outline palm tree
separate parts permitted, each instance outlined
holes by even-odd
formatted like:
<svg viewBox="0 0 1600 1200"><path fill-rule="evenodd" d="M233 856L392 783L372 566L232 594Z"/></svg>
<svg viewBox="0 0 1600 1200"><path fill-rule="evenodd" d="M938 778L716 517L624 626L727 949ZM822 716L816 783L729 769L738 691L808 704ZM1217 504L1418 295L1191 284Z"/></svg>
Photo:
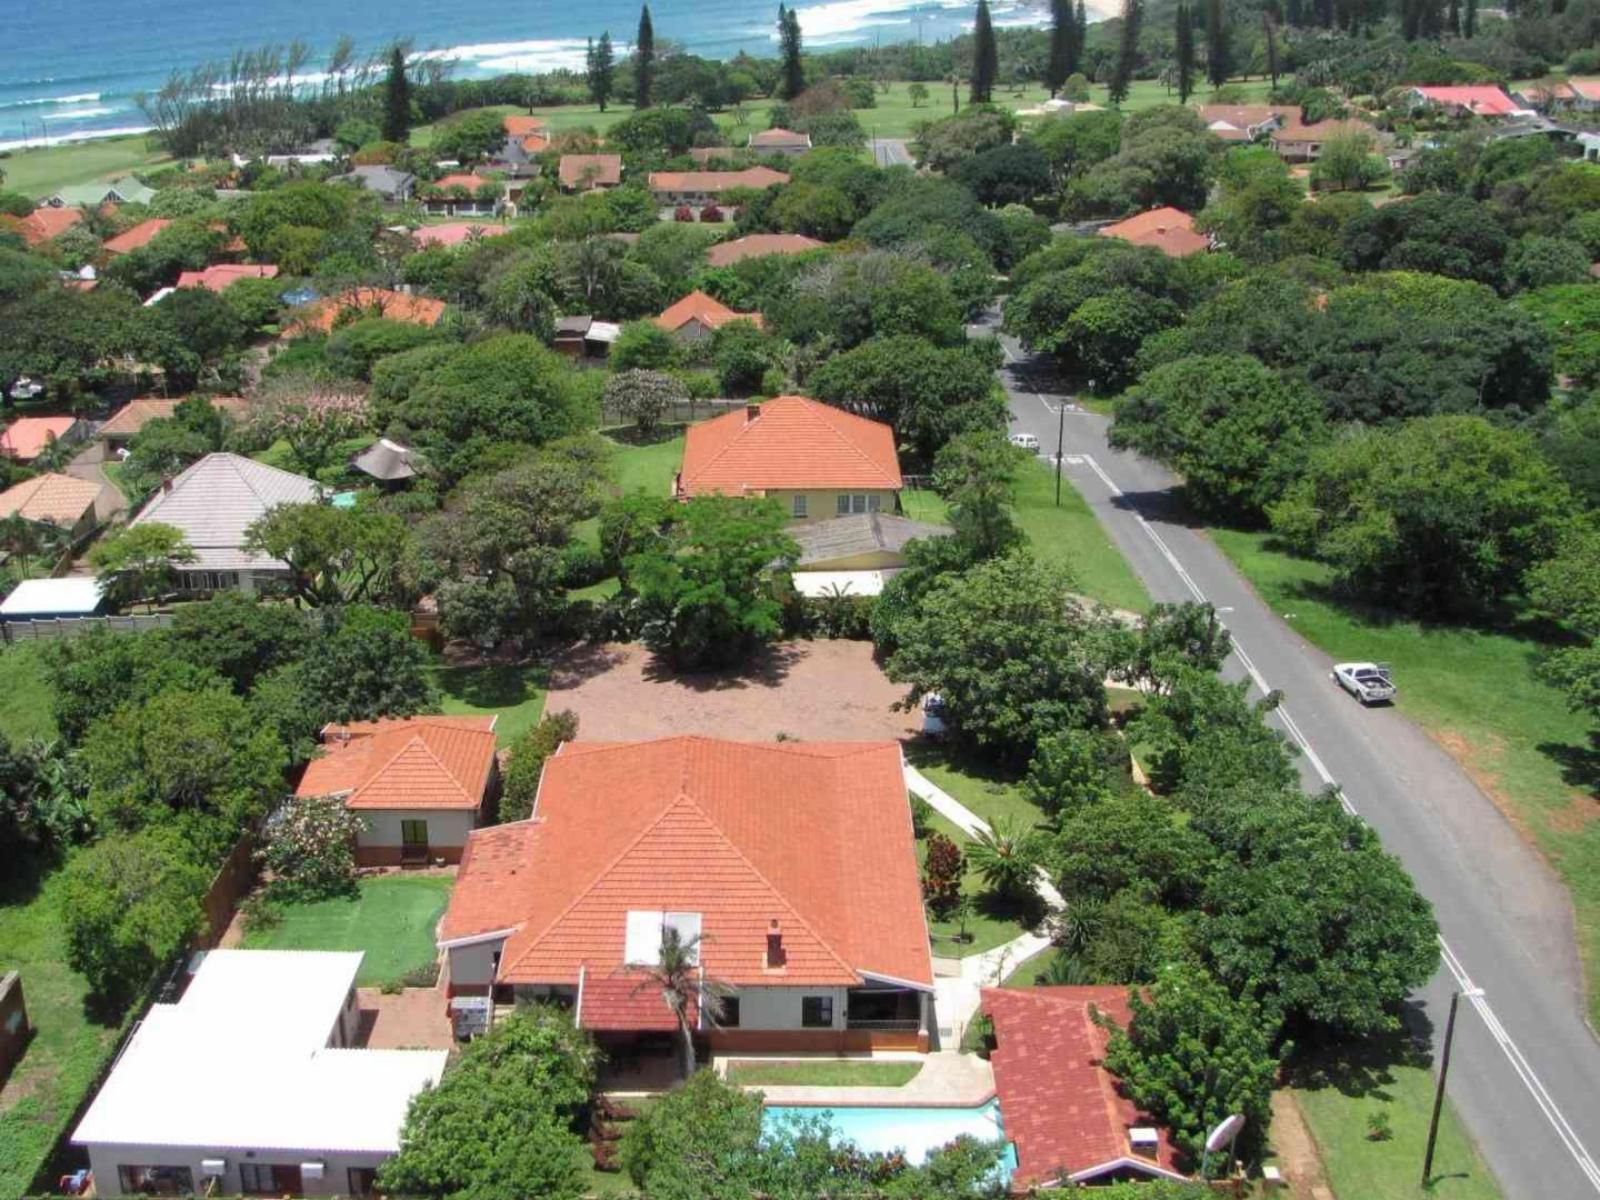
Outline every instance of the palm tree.
<svg viewBox="0 0 1600 1200"><path fill-rule="evenodd" d="M696 1060L690 1011L692 1002L698 1000L699 1015L714 1028L720 1028L726 1012L726 1002L735 993L731 987L705 974L700 966L699 948L705 940L703 934L684 939L676 928L667 925L663 930L658 961L653 964L627 964L630 968L645 973L633 990L634 995L651 986L659 988L664 1003L677 1022L680 1038L680 1066L685 1080L695 1072Z"/></svg>
<svg viewBox="0 0 1600 1200"><path fill-rule="evenodd" d="M1035 979L1036 984L1056 986L1071 986L1087 984L1093 982L1089 973L1080 959L1063 951L1057 951L1049 960L1044 970Z"/></svg>
<svg viewBox="0 0 1600 1200"><path fill-rule="evenodd" d="M1035 873L1038 865L1033 838L1028 834L1019 832L1010 818L998 817L990 830L977 832L967 848L967 860L988 886L1004 896L1015 899L1028 898L1036 893Z"/></svg>

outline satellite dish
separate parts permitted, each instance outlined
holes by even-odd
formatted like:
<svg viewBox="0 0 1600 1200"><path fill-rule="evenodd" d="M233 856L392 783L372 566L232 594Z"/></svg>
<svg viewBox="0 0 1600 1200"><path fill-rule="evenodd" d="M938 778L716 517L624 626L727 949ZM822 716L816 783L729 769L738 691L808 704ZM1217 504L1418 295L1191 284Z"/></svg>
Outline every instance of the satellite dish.
<svg viewBox="0 0 1600 1200"><path fill-rule="evenodd" d="M1215 1152L1223 1148L1235 1138L1245 1123L1245 1118L1240 1114L1234 1114L1229 1116L1215 1126L1207 1136L1204 1145L1207 1152Z"/></svg>

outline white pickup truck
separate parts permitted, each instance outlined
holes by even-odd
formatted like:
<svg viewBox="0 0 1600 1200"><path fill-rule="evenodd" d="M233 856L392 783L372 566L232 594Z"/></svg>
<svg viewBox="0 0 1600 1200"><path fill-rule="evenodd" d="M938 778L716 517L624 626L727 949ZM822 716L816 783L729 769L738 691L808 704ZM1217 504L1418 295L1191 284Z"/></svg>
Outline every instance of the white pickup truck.
<svg viewBox="0 0 1600 1200"><path fill-rule="evenodd" d="M1392 701L1397 693L1388 664L1365 662L1350 662L1336 664L1332 673L1332 679L1364 705Z"/></svg>

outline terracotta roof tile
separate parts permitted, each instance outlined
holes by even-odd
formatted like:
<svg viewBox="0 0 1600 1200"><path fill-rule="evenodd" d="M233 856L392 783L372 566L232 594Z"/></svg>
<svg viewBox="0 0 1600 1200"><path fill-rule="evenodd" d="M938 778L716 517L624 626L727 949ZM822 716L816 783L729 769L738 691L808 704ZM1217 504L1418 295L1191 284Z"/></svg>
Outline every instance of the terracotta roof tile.
<svg viewBox="0 0 1600 1200"><path fill-rule="evenodd" d="M309 763L296 791L299 796L346 795L346 806L353 809L476 809L481 805L495 759L496 738L491 728L426 717L383 721L347 728L347 742L336 732L324 756Z"/></svg>
<svg viewBox="0 0 1600 1200"><path fill-rule="evenodd" d="M1449 107L1461 108L1481 116L1499 116L1508 115L1518 110L1518 106L1499 86L1485 85L1457 85L1453 86L1418 86L1413 89L1428 100Z"/></svg>
<svg viewBox="0 0 1600 1200"><path fill-rule="evenodd" d="M104 489L101 484L57 473L46 473L18 484L0 493L0 519L19 515L30 521L47 522L66 527L74 526L95 504Z"/></svg>
<svg viewBox="0 0 1600 1200"><path fill-rule="evenodd" d="M17 419L0 434L0 452L25 461L37 458L55 441L67 435L78 423L76 418L69 416L37 417L28 416Z"/></svg>
<svg viewBox="0 0 1600 1200"><path fill-rule="evenodd" d="M544 131L546 126L546 120L541 117L521 115L507 115L503 120L503 127L507 135L513 137L523 137Z"/></svg>
<svg viewBox="0 0 1600 1200"><path fill-rule="evenodd" d="M141 431L150 420L172 418L183 399L144 397L131 400L98 428L98 436L131 437ZM248 410L248 402L238 397L214 397L206 397L215 408L236 415L241 415Z"/></svg>
<svg viewBox="0 0 1600 1200"><path fill-rule="evenodd" d="M620 183L622 172L622 159L620 154L565 154L560 157L558 173L561 185L568 188L613 186Z"/></svg>
<svg viewBox="0 0 1600 1200"><path fill-rule="evenodd" d="M453 173L442 177L427 186L440 190L444 190L459 186L475 192L478 188L486 186L494 186L497 181L472 173Z"/></svg>
<svg viewBox="0 0 1600 1200"><path fill-rule="evenodd" d="M623 970L610 973L586 972L581 991L581 1001L577 1015L581 1028L597 1031L649 1031L674 1032L678 1028L676 1019L663 1000L660 990L650 985L649 977L640 972ZM698 1005L692 995L687 1009L691 1025L698 1022Z"/></svg>
<svg viewBox="0 0 1600 1200"><path fill-rule="evenodd" d="M1119 1094L1115 1078L1101 1065L1110 1034L1092 1021L1090 1006L1125 1026L1130 1016L1125 986L1077 987L991 988L981 991L981 1006L993 1022L996 1048L990 1057L1007 1136L1015 1146L1018 1162L1011 1184L1017 1191L1064 1174L1071 1176L1133 1166L1150 1173L1176 1177L1175 1154L1166 1131L1160 1129L1154 1158L1133 1153L1127 1130L1155 1123L1141 1118L1134 1104Z"/></svg>
<svg viewBox="0 0 1600 1200"><path fill-rule="evenodd" d="M445 309L444 301L381 288L358 288L312 306L304 319L306 323L325 332L331 332L341 310L349 308L365 311L375 309L388 319L430 326L437 324Z"/></svg>
<svg viewBox="0 0 1600 1200"><path fill-rule="evenodd" d="M250 278L275 279L279 273L277 265L265 264L244 265L236 264L216 264L199 271L182 271L175 286L181 289L198 287L215 292L222 292L239 280Z"/></svg>
<svg viewBox="0 0 1600 1200"><path fill-rule="evenodd" d="M738 171L656 172L649 174L648 185L652 191L673 192L714 193L737 188L751 188L759 190L777 184L785 184L790 180L787 174L762 166L757 166Z"/></svg>
<svg viewBox="0 0 1600 1200"><path fill-rule="evenodd" d="M727 266L745 259L773 254L798 254L824 247L825 243L800 234L753 234L731 241L720 243L711 247L707 256L709 265L714 267Z"/></svg>
<svg viewBox="0 0 1600 1200"><path fill-rule="evenodd" d="M114 255L125 254L148 245L161 232L173 223L170 219L150 218L105 241L104 246L105 250Z"/></svg>
<svg viewBox="0 0 1600 1200"><path fill-rule="evenodd" d="M1209 240L1193 230L1193 217L1171 206L1151 210L1103 228L1098 232L1101 237L1114 237L1138 245L1153 246L1171 257L1185 257L1209 249Z"/></svg>
<svg viewBox="0 0 1600 1200"><path fill-rule="evenodd" d="M419 227L413 233L413 239L420 246L438 245L447 247L460 245L475 237L487 238L510 233L510 228L502 225L487 225L482 222L465 221Z"/></svg>
<svg viewBox="0 0 1600 1200"><path fill-rule="evenodd" d="M735 320L748 320L760 328L763 324L762 314L736 312L702 291L696 290L683 297L665 310L656 320L657 325L670 331L677 331L693 319L710 328L714 329Z"/></svg>
<svg viewBox="0 0 1600 1200"><path fill-rule="evenodd" d="M811 140L808 134L775 127L753 134L749 139L749 145L754 148L784 148L798 146L811 146Z"/></svg>
<svg viewBox="0 0 1600 1200"><path fill-rule="evenodd" d="M891 427L804 397L783 395L760 405L754 418L743 408L689 428L678 485L680 494L689 496L719 492L731 495L758 494L774 490L831 488L900 489L903 485Z"/></svg>
<svg viewBox="0 0 1600 1200"><path fill-rule="evenodd" d="M8 214L0 214L0 228L8 228L17 232L29 246L34 246L54 238L80 223L84 216L78 208L58 208L46 206L35 209L28 217L14 217Z"/></svg>
<svg viewBox="0 0 1600 1200"><path fill-rule="evenodd" d="M537 846L544 828L531 820L477 829L470 833L458 870L457 881L438 931L439 941L446 942L505 930L517 925L530 906L541 883L533 865ZM463 886L463 881L471 879L471 886Z"/></svg>

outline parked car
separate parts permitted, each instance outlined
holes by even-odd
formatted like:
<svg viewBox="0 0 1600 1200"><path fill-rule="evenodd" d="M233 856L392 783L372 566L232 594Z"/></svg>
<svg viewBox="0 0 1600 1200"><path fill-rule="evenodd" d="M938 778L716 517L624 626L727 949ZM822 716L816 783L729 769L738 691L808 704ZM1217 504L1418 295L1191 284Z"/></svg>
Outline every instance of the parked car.
<svg viewBox="0 0 1600 1200"><path fill-rule="evenodd" d="M1011 433L1008 439L1011 444L1020 448L1037 453L1040 448L1039 440L1035 435L1027 433Z"/></svg>
<svg viewBox="0 0 1600 1200"><path fill-rule="evenodd" d="M935 692L925 695L922 701L922 733L931 738L941 738L946 731L945 712L945 705L941 696Z"/></svg>
<svg viewBox="0 0 1600 1200"><path fill-rule="evenodd" d="M1349 662L1335 665L1332 675L1335 682L1364 705L1392 701L1398 690L1393 682L1390 667L1386 664L1367 662Z"/></svg>

